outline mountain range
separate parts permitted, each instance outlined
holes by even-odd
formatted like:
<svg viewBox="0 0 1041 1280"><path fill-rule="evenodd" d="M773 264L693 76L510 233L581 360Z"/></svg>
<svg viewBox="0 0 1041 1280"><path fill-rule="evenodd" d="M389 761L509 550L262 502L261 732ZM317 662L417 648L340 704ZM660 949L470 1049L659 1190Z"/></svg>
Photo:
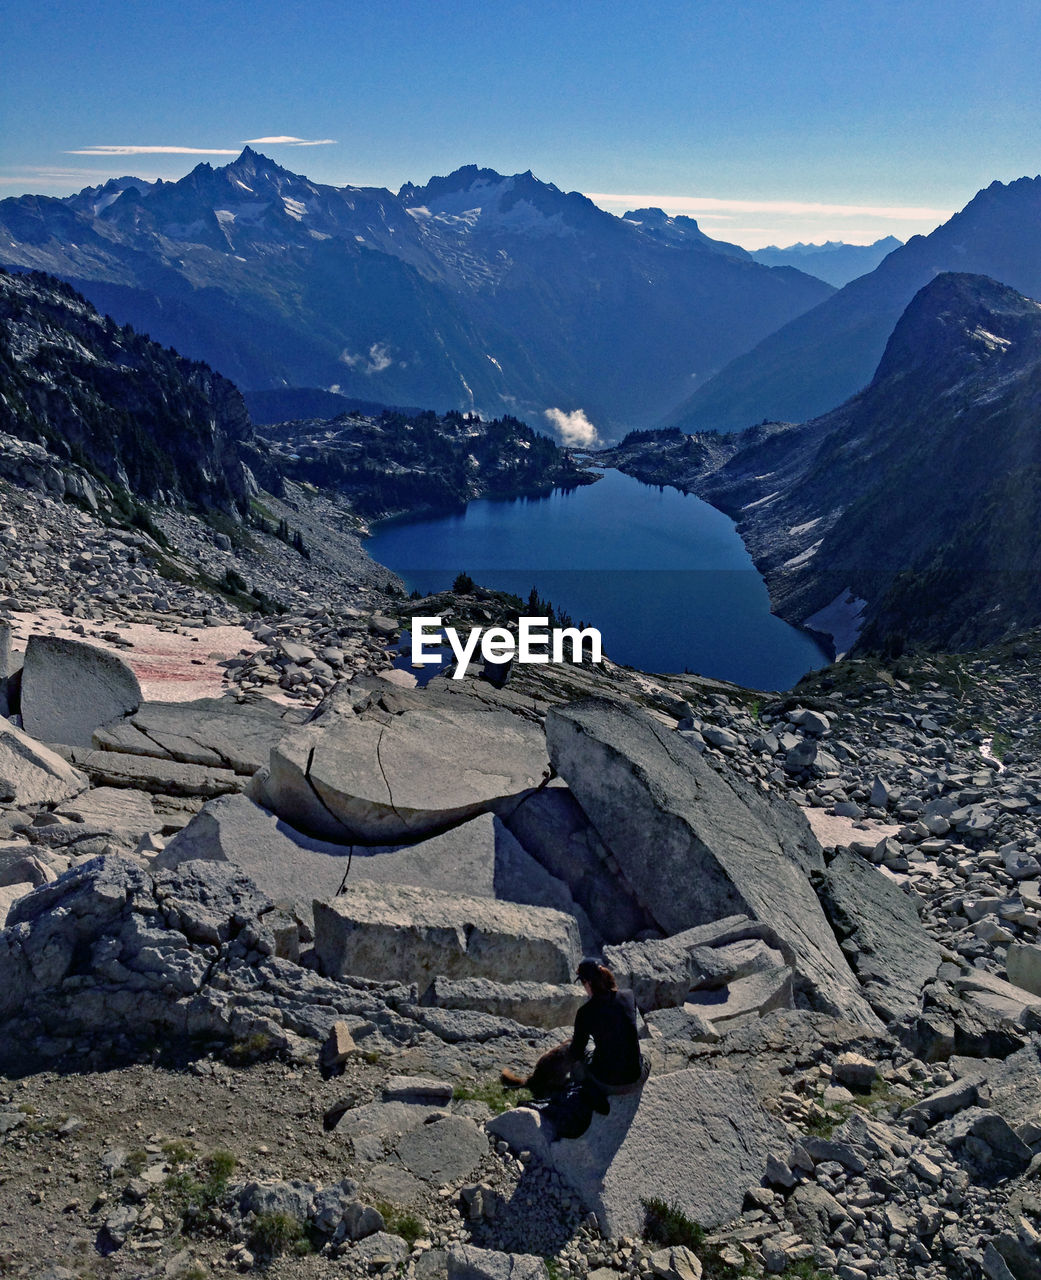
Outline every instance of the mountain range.
<svg viewBox="0 0 1041 1280"><path fill-rule="evenodd" d="M893 236L887 236L867 245L848 244L840 241L830 241L820 244L797 243L784 248L769 246L752 251L751 257L768 266L791 266L814 275L839 288L856 278L873 270L888 254L901 247L903 242Z"/></svg>
<svg viewBox="0 0 1041 1280"><path fill-rule="evenodd" d="M995 182L980 192L960 212L927 236L916 236L887 256L874 271L850 282L826 300L785 325L703 384L668 421L686 431L740 429L764 420L802 421L825 413L868 385L896 322L916 292L943 271L984 274L1032 297L1041 296L1041 177L1023 178L1008 184Z"/></svg>
<svg viewBox="0 0 1041 1280"><path fill-rule="evenodd" d="M790 620L832 635L841 651L859 636L861 648L897 652L906 643L952 648L983 644L1041 623L1041 318L1041 304L985 276L944 272L916 293L894 328L870 385L835 411L801 424L764 424L730 435L639 432L605 459L650 482L666 480L697 493L732 515L770 589L773 608Z"/></svg>
<svg viewBox="0 0 1041 1280"><path fill-rule="evenodd" d="M128 176L64 199L28 196L0 201L0 266L46 270L70 282L104 313L217 368L246 391L320 387L367 401L537 415L548 409L581 410L603 428L654 422L688 397L694 386L785 323L832 294L831 286L791 267L764 267L739 247L710 240L692 220L644 209L616 218L577 193L565 193L527 173L506 176L471 165L394 194L387 189L322 185L296 175L247 147L233 163L217 169L202 163L177 182L148 183Z"/></svg>

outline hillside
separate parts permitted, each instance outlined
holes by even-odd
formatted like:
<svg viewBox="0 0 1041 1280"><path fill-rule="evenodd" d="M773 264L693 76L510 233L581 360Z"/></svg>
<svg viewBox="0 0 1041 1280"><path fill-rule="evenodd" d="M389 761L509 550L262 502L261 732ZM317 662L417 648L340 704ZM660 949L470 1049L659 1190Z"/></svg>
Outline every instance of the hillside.
<svg viewBox="0 0 1041 1280"><path fill-rule="evenodd" d="M996 181L978 193L966 207L928 236L916 236L890 254L873 272L853 281L813 309L780 328L704 384L667 421L686 430L739 430L762 420L801 421L826 413L869 384L894 326L915 293L941 272L982 273L1034 298L1041 295L1041 177L1023 178L1006 185Z"/></svg>
<svg viewBox="0 0 1041 1280"><path fill-rule="evenodd" d="M799 425L767 424L730 437L657 434L609 457L640 478L664 480L695 491L732 515L766 579L775 609L789 620L852 637L850 609L817 618L818 611L851 597L859 602L860 647L894 649L907 644L954 648L990 641L1041 621L1041 602L1035 590L1041 568L1041 433L1041 305L986 277L953 273L940 276L915 296L892 333L874 378L864 391L834 412Z"/></svg>
<svg viewBox="0 0 1041 1280"><path fill-rule="evenodd" d="M579 193L565 193L527 173L506 176L470 165L420 187L408 183L399 191L314 184L247 148L235 162L217 170L203 163L179 181L151 184L125 178L65 200L26 196L0 201L0 264L49 271L75 284L99 309L212 366L248 391L286 387L327 388L366 402L536 416L548 408L583 409L601 429L654 420L681 403L693 385L832 292L829 285L792 269L763 267L738 249L709 240L690 219L673 220L673 234L605 213Z"/></svg>

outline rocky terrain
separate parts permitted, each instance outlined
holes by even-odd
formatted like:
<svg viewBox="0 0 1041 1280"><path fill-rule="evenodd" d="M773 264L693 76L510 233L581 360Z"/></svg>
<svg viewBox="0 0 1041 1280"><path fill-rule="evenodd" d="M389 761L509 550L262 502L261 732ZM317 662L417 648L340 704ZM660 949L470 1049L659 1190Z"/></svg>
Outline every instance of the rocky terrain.
<svg viewBox="0 0 1041 1280"><path fill-rule="evenodd" d="M1041 855L1040 636L998 648L960 657L838 664L781 699L687 677L649 677L619 668L517 669L502 691L473 678L409 690L378 672L386 658L333 670L318 713L244 692L200 704L134 704L133 684L97 658L98 636L76 649L34 640L8 696L36 740L8 723L0 740L6 928L0 936L0 1009L8 1084L1 1103L5 1272L25 1275L196 1276L266 1267L271 1274L562 1275L808 1274L1033 1278L1037 1273L1041 1139ZM581 994L570 982L579 954L600 950L641 1007L651 1078L639 1096L617 1099L580 1139L552 1141L552 1117L502 1097L497 1070L523 1068L565 1034ZM329 613L284 620L268 647L308 669L323 630L361 628ZM501 607L482 594L451 602L461 618ZM381 596L389 635L405 621L400 598ZM77 746L84 701L99 722Z"/></svg>
<svg viewBox="0 0 1041 1280"><path fill-rule="evenodd" d="M692 490L732 515L769 587L773 608L793 622L830 635L836 648L898 652L906 645L945 649L973 647L1041 623L1036 585L1041 565L1038 513L1037 409L1041 392L1041 305L985 277L951 273L938 276L918 293L898 320L870 386L838 409L802 424L767 423L732 436L637 433L601 457L642 479Z"/></svg>
<svg viewBox="0 0 1041 1280"><path fill-rule="evenodd" d="M342 493L361 516L371 519L404 512L461 507L478 497L532 495L594 482L599 475L578 465L570 454L513 417L486 422L476 415L422 413L408 414L386 411L378 415L344 414L328 419L286 421L260 430L270 444L281 474Z"/></svg>
<svg viewBox="0 0 1041 1280"><path fill-rule="evenodd" d="M420 687L398 648L412 615L513 626L521 602L477 588L413 600L358 545L359 516L344 496L291 475L224 508L183 498L160 505L61 451L42 431L0 434L0 1274L28 1277L199 1280L209 1275L466 1277L722 1280L750 1275L1038 1280L1041 1161L1041 632L954 655L845 660L779 697L692 676L654 676L618 666L516 666L505 682L476 669ZM501 1090L499 1070L524 1071L567 1035L584 992L572 981L582 955L600 955L635 997L650 1076L641 1088L582 1114ZM210 675L221 672L223 697L149 696L143 630L173 636ZM248 641L226 652L227 623Z"/></svg>

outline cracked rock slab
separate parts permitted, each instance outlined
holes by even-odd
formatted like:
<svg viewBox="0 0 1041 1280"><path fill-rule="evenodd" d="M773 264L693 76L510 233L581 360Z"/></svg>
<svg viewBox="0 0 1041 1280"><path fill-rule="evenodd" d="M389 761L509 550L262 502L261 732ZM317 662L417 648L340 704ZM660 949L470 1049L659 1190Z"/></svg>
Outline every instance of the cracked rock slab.
<svg viewBox="0 0 1041 1280"><path fill-rule="evenodd" d="M769 924L793 955L797 991L819 1010L852 1018L874 1031L882 1025L865 999L810 884L810 872L824 870L823 854L804 819L788 801L762 793L736 773L718 774L688 743L638 708L597 697L550 710L545 721L550 758L610 850L638 899L665 932L673 933L741 913Z"/></svg>
<svg viewBox="0 0 1041 1280"><path fill-rule="evenodd" d="M208 698L185 703L145 703L128 718L105 724L93 734L93 744L103 750L169 759L185 763L226 768L243 775L251 775L267 764L271 751L288 731L297 727L292 720L285 721L286 709L265 699L241 704L232 698Z"/></svg>
<svg viewBox="0 0 1041 1280"><path fill-rule="evenodd" d="M288 736L271 750L269 773L255 797L300 830L323 839L371 844L397 843L440 832L485 812L507 812L549 776L544 739L538 726L512 713L465 704L456 707L408 705L399 713L378 718L346 714Z"/></svg>

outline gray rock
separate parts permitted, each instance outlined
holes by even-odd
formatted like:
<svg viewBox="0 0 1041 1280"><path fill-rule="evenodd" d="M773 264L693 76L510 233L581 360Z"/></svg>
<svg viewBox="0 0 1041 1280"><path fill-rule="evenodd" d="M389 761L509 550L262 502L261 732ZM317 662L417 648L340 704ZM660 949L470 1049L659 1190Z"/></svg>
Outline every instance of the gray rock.
<svg viewBox="0 0 1041 1280"><path fill-rule="evenodd" d="M455 978L484 977L505 981L516 977L558 984L571 978L581 954L575 919L547 908L523 906L402 885L382 885L357 880L342 895L328 902L314 902L315 951L322 974L335 977L349 974L425 984L438 975Z"/></svg>
<svg viewBox="0 0 1041 1280"><path fill-rule="evenodd" d="M653 923L636 901L618 868L605 866L609 854L598 834L568 788L558 779L550 785L531 794L505 818L506 824L526 850L542 864L550 874L566 884L575 900L595 923L596 931L605 942L614 943L637 936Z"/></svg>
<svg viewBox="0 0 1041 1280"><path fill-rule="evenodd" d="M193 820L168 842L155 861L156 867L171 868L192 860L227 862L244 872L273 900L294 902L306 921L310 921L315 898L330 898L336 895L347 871L349 847L317 841L298 832L239 793L210 800Z"/></svg>
<svg viewBox="0 0 1041 1280"><path fill-rule="evenodd" d="M252 775L268 763L271 750L295 725L284 717L291 713L265 697L240 703L235 698L201 699L185 703L145 703L127 719L105 724L93 734L94 745L104 750L176 760L185 763L227 768L238 774Z"/></svg>
<svg viewBox="0 0 1041 1280"><path fill-rule="evenodd" d="M131 668L113 653L89 644L51 636L33 636L28 639L22 676L21 707L23 726L30 735L44 741L90 748L93 730L109 721L137 710L142 698L139 683Z"/></svg>
<svg viewBox="0 0 1041 1280"><path fill-rule="evenodd" d="M401 690L399 713L379 718L353 714L335 702L311 726L285 738L271 751L269 776L259 784L254 796L298 829L321 838L372 844L398 842L433 834L483 813L511 809L548 774L543 737L537 725L507 711L472 702Z"/></svg>
<svg viewBox="0 0 1041 1280"><path fill-rule="evenodd" d="M449 1115L410 1131L397 1144L395 1149L398 1158L406 1169L415 1176L438 1187L469 1176L488 1152L487 1138L480 1128L471 1120L463 1116Z"/></svg>
<svg viewBox="0 0 1041 1280"><path fill-rule="evenodd" d="M599 698L549 710L545 727L551 759L610 848L637 897L664 930L670 933L738 913L768 922L794 953L798 990L823 1011L844 1015L876 1030L880 1024L865 1001L810 886L808 872L823 869L823 856L802 815L789 802L762 794L736 773L719 774L673 733L636 708Z"/></svg>
<svg viewBox="0 0 1041 1280"><path fill-rule="evenodd" d="M514 1254L479 1248L473 1245L457 1244L449 1248L447 1256L447 1273L450 1280L549 1280L549 1272L544 1260L534 1255Z"/></svg>
<svg viewBox="0 0 1041 1280"><path fill-rule="evenodd" d="M700 988L691 992L684 1007L707 1019L717 1032L725 1032L738 1019L750 1014L761 1016L776 1009L790 1009L795 1008L792 985L792 971L785 965L770 970L757 972L735 980L720 988Z"/></svg>
<svg viewBox="0 0 1041 1280"><path fill-rule="evenodd" d="M316 1184L295 1179L288 1181L266 1182L252 1181L242 1186L237 1197L239 1210L244 1215L252 1212L256 1214L283 1213L302 1222L306 1221L312 1216L312 1207L320 1187Z"/></svg>
<svg viewBox="0 0 1041 1280"><path fill-rule="evenodd" d="M514 1137L526 1138L533 1152L541 1139L545 1159L574 1187L586 1208L595 1212L605 1236L638 1235L644 1223L643 1199L662 1198L705 1226L715 1226L740 1214L745 1187L760 1183L769 1155L784 1144L783 1130L761 1105L749 1084L729 1071L690 1069L651 1078L640 1093L611 1099L611 1114L597 1117L581 1140L545 1144L545 1133L536 1127L522 1134L518 1125ZM501 1116L486 1127L509 1140Z"/></svg>
<svg viewBox="0 0 1041 1280"><path fill-rule="evenodd" d="M449 1083L424 1077L408 1076L391 1076L382 1089L382 1097L384 1101L396 1101L437 1107L446 1105L451 1101L453 1094L453 1086Z"/></svg>
<svg viewBox="0 0 1041 1280"><path fill-rule="evenodd" d="M229 769L208 767L109 751L93 750L81 758L80 763L95 785L130 788L160 794L209 798L241 790L246 781Z"/></svg>
<svg viewBox="0 0 1041 1280"><path fill-rule="evenodd" d="M481 978L455 980L437 977L426 998L438 1008L475 1010L531 1026L549 1029L572 1025L578 1009L587 998L582 986L574 984L559 986L546 983L522 982L500 983Z"/></svg>
<svg viewBox="0 0 1041 1280"><path fill-rule="evenodd" d="M1006 961L1006 967L1009 981L1014 985L1033 995L1041 997L1041 945L1014 942L1009 946Z"/></svg>
<svg viewBox="0 0 1041 1280"><path fill-rule="evenodd" d="M1033 1155L1029 1147L1019 1139L1006 1120L995 1111L979 1107L970 1107L953 1118L942 1122L930 1131L930 1140L947 1146L960 1159L988 1175L1001 1177L1016 1176L1030 1165Z"/></svg>
<svg viewBox="0 0 1041 1280"><path fill-rule="evenodd" d="M351 1247L347 1256L348 1262L361 1270L360 1274L385 1271L397 1264L403 1263L409 1255L409 1247L405 1240L398 1236L382 1231L377 1231Z"/></svg>
<svg viewBox="0 0 1041 1280"><path fill-rule="evenodd" d="M668 1247L654 1252L650 1257L651 1268L656 1276L663 1280L701 1280L703 1268L701 1262L690 1248L681 1245Z"/></svg>
<svg viewBox="0 0 1041 1280"><path fill-rule="evenodd" d="M853 954L852 967L872 1008L888 1023L910 1019L920 1010L922 987L936 976L942 957L940 947L923 926L919 918L917 900L879 870L846 850L840 850L825 870L813 877L823 909L839 938Z"/></svg>
<svg viewBox="0 0 1041 1280"><path fill-rule="evenodd" d="M22 807L60 803L84 791L89 779L54 752L8 721L0 719L0 800Z"/></svg>
<svg viewBox="0 0 1041 1280"><path fill-rule="evenodd" d="M163 825L163 819L156 817L150 794L128 788L96 787L61 805L54 812L60 817L69 818L79 823L110 831L126 841L135 843L143 835L157 831Z"/></svg>

